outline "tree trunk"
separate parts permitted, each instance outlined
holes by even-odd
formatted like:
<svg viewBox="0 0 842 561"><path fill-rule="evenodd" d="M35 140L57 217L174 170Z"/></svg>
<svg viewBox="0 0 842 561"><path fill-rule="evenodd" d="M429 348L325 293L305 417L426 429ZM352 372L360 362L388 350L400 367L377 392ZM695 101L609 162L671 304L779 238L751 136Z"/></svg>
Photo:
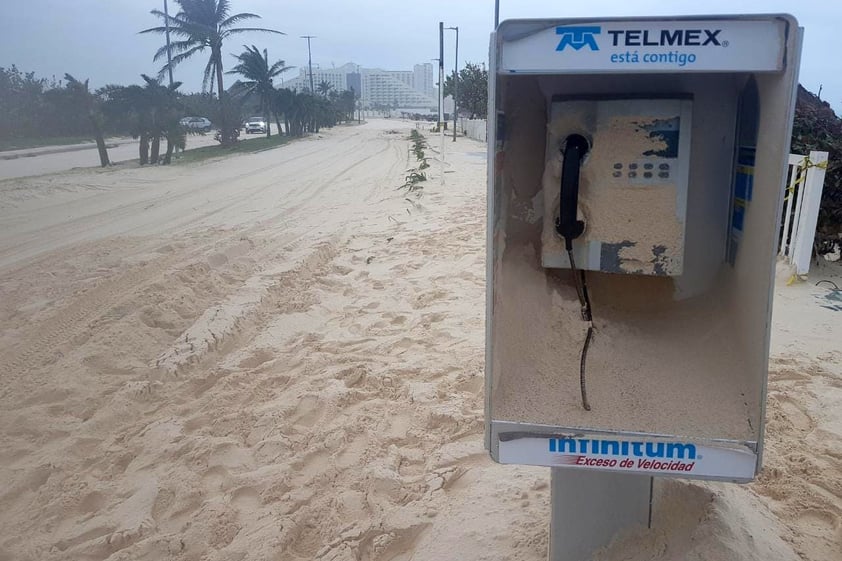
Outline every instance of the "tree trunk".
<svg viewBox="0 0 842 561"><path fill-rule="evenodd" d="M274 114L273 114L277 128L277 134L280 136L284 135L283 134L283 129L281 126L280 118L278 113L274 111Z"/></svg>
<svg viewBox="0 0 842 561"><path fill-rule="evenodd" d="M157 164L159 159L160 145L160 136L156 135L152 139L151 145L150 162L152 164Z"/></svg>
<svg viewBox="0 0 842 561"><path fill-rule="evenodd" d="M266 138L270 138L271 136L270 104L269 101L268 96L262 95L261 100L262 109L265 123L266 123Z"/></svg>
<svg viewBox="0 0 842 561"><path fill-rule="evenodd" d="M139 150L140 165L145 165L149 163L149 140L147 134L144 133L140 135Z"/></svg>
<svg viewBox="0 0 842 561"><path fill-rule="evenodd" d="M95 134L96 138L96 142L102 167L107 167L110 163L109 158L103 136L101 130L97 129Z"/></svg>
<svg viewBox="0 0 842 561"><path fill-rule="evenodd" d="M221 50L221 47L214 47L212 51L212 55L215 61L218 95L219 95L220 109L221 145L228 146L232 144L232 133L231 128L228 122L228 113L226 105L226 95L223 82L223 74Z"/></svg>
<svg viewBox="0 0 842 561"><path fill-rule="evenodd" d="M284 120L285 130L286 136L291 136L290 129L290 121L288 116L285 112L284 116Z"/></svg>
<svg viewBox="0 0 842 561"><path fill-rule="evenodd" d="M175 147L176 143L174 137L168 134L167 139L167 147L163 162L164 165L169 165L171 162L173 151Z"/></svg>
<svg viewBox="0 0 842 561"><path fill-rule="evenodd" d="M94 134L97 147L102 168L108 166L110 163L103 135L102 129L95 115L91 112L89 115L90 120Z"/></svg>

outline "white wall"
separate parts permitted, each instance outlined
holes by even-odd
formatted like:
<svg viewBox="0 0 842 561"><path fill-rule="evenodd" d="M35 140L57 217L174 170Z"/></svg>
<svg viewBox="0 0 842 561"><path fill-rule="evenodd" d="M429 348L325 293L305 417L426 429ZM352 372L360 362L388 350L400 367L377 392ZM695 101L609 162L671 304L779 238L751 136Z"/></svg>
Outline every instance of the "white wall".
<svg viewBox="0 0 842 561"><path fill-rule="evenodd" d="M460 125L462 129L468 137L483 142L487 142L487 133L486 120L482 119L461 119Z"/></svg>

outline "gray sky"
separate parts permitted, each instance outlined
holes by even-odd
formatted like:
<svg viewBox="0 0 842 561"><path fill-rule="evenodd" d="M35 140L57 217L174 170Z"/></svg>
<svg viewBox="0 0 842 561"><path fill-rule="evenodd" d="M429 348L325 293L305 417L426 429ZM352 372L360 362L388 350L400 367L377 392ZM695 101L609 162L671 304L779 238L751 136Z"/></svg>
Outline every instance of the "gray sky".
<svg viewBox="0 0 842 561"><path fill-rule="evenodd" d="M312 44L314 65L328 67L351 61L365 66L389 69L412 69L412 65L438 56L438 21L460 28L459 63L488 61L488 35L493 25L494 0L426 0L419 3L405 0L290 0L232 0L234 12L254 12L264 17L257 25L284 31L286 37L256 33L234 37L225 47L226 53L241 52L243 43L269 49L270 59L284 59L288 65L301 67L307 64L306 42L300 35L317 35ZM90 78L93 85L138 83L140 73L155 74L160 67L151 57L164 38L156 35L138 35L137 31L160 23L148 11L162 7L163 0L2 0L4 28L0 36L0 66L7 67L14 63L23 70L34 70L38 76L62 76L66 71L79 78ZM501 19L528 17L577 17L778 12L792 13L806 29L800 81L814 93L823 83L822 98L829 101L839 114L842 110L842 76L837 49L838 25L842 20L842 3L837 0L707 0L703 2L680 0L591 0L582 3L543 0L500 0ZM176 70L176 79L184 82L183 90L198 90L201 86L201 73L207 58L197 54L202 59L185 63ZM454 33L446 32L446 70L452 70ZM229 69L234 61L229 55L224 62ZM292 70L285 76L292 77L298 70Z"/></svg>

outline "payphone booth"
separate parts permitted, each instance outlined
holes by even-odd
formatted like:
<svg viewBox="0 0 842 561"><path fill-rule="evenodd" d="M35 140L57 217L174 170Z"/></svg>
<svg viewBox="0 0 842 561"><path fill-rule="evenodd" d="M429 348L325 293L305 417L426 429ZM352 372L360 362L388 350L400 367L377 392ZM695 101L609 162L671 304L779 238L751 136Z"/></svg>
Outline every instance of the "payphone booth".
<svg viewBox="0 0 842 561"><path fill-rule="evenodd" d="M554 520L557 494L589 501L609 492L618 528L646 514L652 476L748 482L759 472L761 460L774 267L800 55L801 29L788 14L718 17L521 20L504 21L492 36L490 61L486 404L486 445L496 462L553 467ZM565 523L588 533L587 509L579 508ZM598 536L581 551L601 545L608 536Z"/></svg>

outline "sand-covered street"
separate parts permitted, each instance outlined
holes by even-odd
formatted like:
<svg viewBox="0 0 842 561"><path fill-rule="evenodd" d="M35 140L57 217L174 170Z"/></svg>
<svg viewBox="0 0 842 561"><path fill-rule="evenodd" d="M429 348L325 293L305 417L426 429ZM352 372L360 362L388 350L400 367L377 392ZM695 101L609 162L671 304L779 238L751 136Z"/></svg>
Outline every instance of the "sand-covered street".
<svg viewBox="0 0 842 561"><path fill-rule="evenodd" d="M486 209L486 144L464 138L448 143L443 186L438 161L432 161L420 198L397 188L414 162L407 138L413 122L375 119L361 125L339 126L271 150L194 164L142 168L130 165L0 181L0 543L0 560L358 561L545 560L549 514L549 469L495 465L483 448L483 399ZM819 278L841 279L840 270L825 266L807 283L776 288L764 474L747 486L658 481L653 529L633 531L596 556L599 560L830 561L842 558L842 302L834 304ZM439 141L426 131L433 158Z"/></svg>

